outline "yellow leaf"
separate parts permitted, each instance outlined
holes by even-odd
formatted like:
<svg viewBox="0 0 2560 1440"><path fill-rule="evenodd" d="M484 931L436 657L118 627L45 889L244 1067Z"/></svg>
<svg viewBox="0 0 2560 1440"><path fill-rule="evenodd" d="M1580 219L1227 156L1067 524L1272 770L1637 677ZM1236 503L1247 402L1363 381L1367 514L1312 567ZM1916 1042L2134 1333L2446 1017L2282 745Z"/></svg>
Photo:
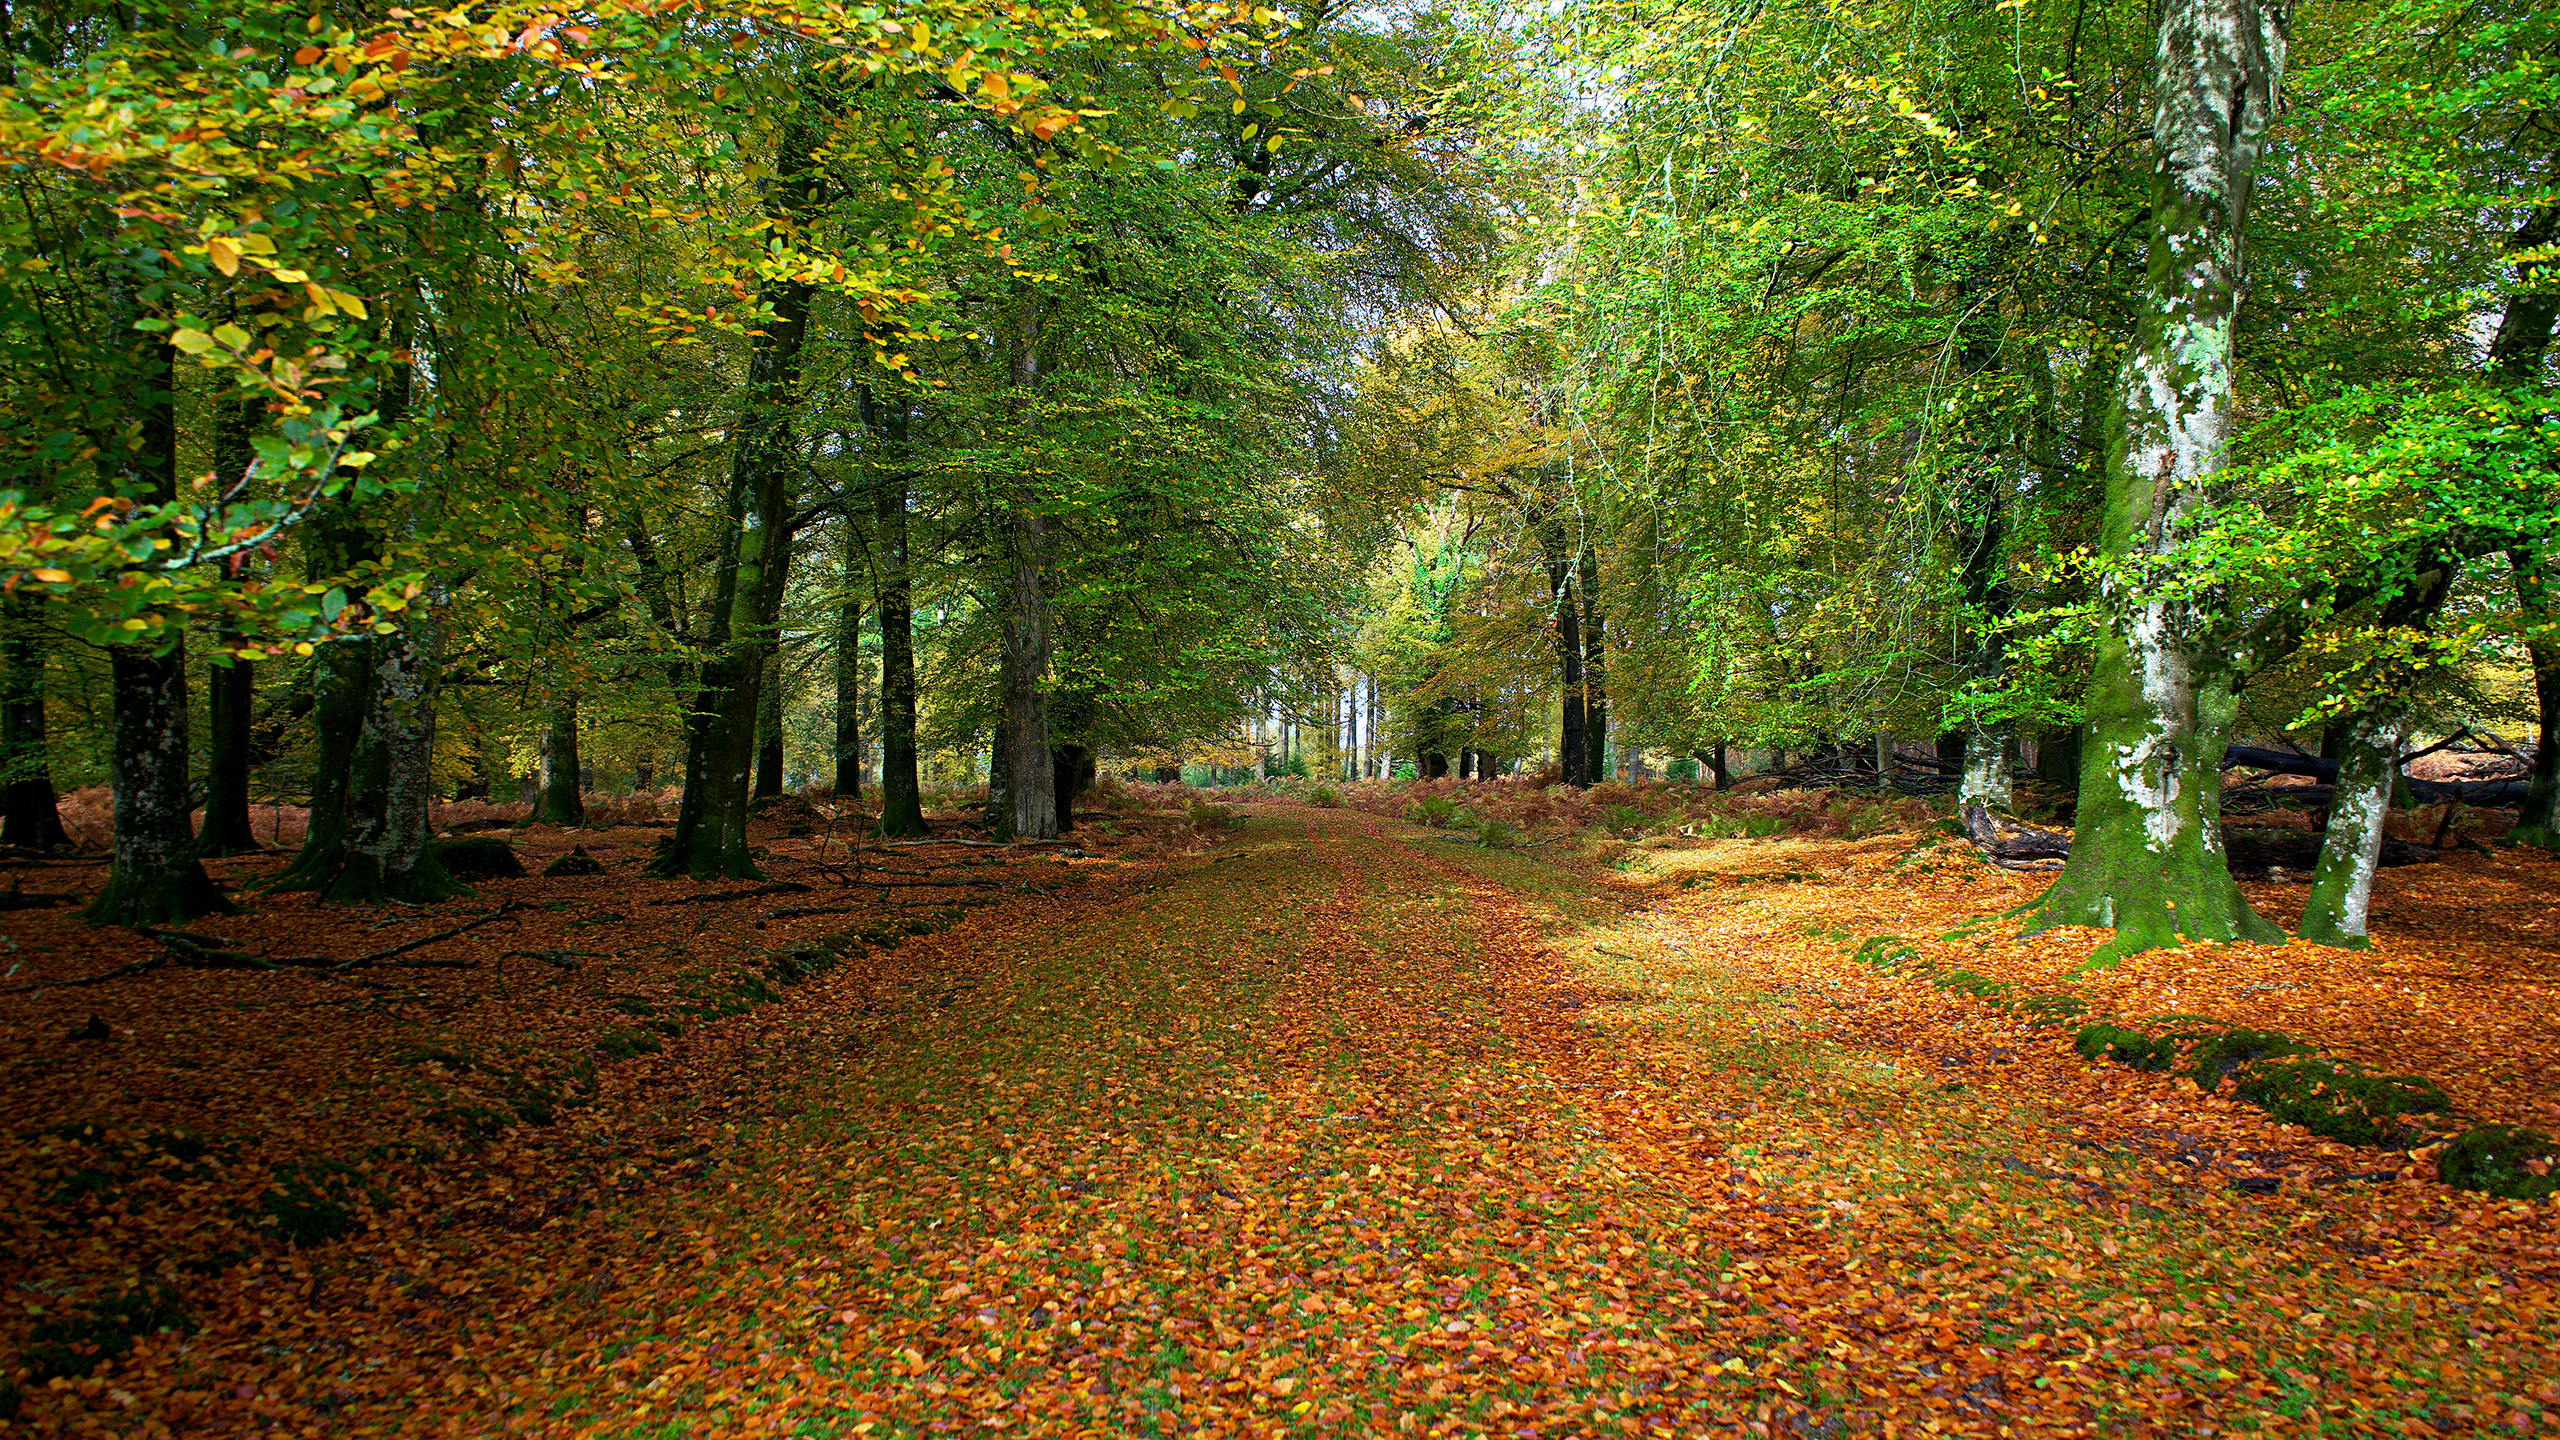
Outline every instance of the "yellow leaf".
<svg viewBox="0 0 2560 1440"><path fill-rule="evenodd" d="M209 259L216 269L226 276L237 276L240 266L240 247L228 237L212 237L208 244Z"/></svg>
<svg viewBox="0 0 2560 1440"><path fill-rule="evenodd" d="M52 568L45 568L32 571L32 578L40 582L55 584L70 583L73 578L71 574L63 570Z"/></svg>

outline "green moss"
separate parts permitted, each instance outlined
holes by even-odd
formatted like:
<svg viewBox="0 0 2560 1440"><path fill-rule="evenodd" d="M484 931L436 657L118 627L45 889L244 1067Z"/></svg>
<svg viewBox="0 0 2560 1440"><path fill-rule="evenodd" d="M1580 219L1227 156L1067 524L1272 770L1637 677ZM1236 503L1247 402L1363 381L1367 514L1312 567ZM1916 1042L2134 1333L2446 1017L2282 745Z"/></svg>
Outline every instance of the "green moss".
<svg viewBox="0 0 2560 1440"><path fill-rule="evenodd" d="M2199 1041L2189 1054L2189 1074L2199 1088L2211 1093L2225 1080L2246 1067L2265 1061L2313 1054L2313 1048L2279 1032L2241 1028L2227 1030Z"/></svg>
<svg viewBox="0 0 2560 1440"><path fill-rule="evenodd" d="M295 1163L277 1171L274 1187L261 1195L257 1203L259 1225L295 1247L309 1246L339 1237L356 1227L357 1173L351 1166L337 1160L319 1159Z"/></svg>
<svg viewBox="0 0 2560 1440"><path fill-rule="evenodd" d="M19 1359L32 1382L87 1376L99 1362L129 1354L136 1337L171 1330L192 1334L196 1323L180 1304L177 1290L154 1280L146 1281L108 1300L68 1315L39 1321L32 1328Z"/></svg>
<svg viewBox="0 0 2560 1440"><path fill-rule="evenodd" d="M527 872L515 851L505 841L489 836L472 836L436 843L428 852L440 863L445 874L460 880L475 880L523 877Z"/></svg>
<svg viewBox="0 0 2560 1440"><path fill-rule="evenodd" d="M2059 1026L2066 1025L2086 1013L2087 1005L2077 997L2059 994L2039 994L2017 998L2009 1003L2010 1010L2036 1023Z"/></svg>
<svg viewBox="0 0 2560 1440"><path fill-rule="evenodd" d="M2359 1146L2395 1146L2410 1143L2420 1134L2408 1116L2445 1113L2450 1104L2442 1089L2422 1078L2376 1074L2352 1062L2307 1054L2279 1054L2247 1063L2240 1073L2237 1097L2280 1119L2331 1139Z"/></svg>
<svg viewBox="0 0 2560 1440"><path fill-rule="evenodd" d="M2012 982L2001 981L1962 969L1954 969L1938 975L1930 981L1933 987L1988 999L2004 996L2014 988Z"/></svg>
<svg viewBox="0 0 2560 1440"><path fill-rule="evenodd" d="M2084 1025L2074 1036L2074 1049L2090 1060L2110 1059L2129 1068L2147 1072L2164 1072L2176 1063L2179 1046L2175 1037L2167 1035L2157 1035L2105 1022Z"/></svg>
<svg viewBox="0 0 2560 1440"><path fill-rule="evenodd" d="M1851 959L1857 963L1879 969L1897 970L1916 963L1926 968L1927 962L1915 948L1893 935L1876 935L1861 943L1851 954Z"/></svg>
<svg viewBox="0 0 2560 1440"><path fill-rule="evenodd" d="M617 1028L598 1033L594 1046L596 1051L610 1059L620 1060L633 1058L641 1054L657 1054L663 1049L662 1042L655 1036L641 1031Z"/></svg>
<svg viewBox="0 0 2560 1440"><path fill-rule="evenodd" d="M2560 1192L2560 1141L2527 1128L2498 1124L2476 1126L2454 1138L2437 1156L2438 1175L2448 1185L2511 1199L2544 1199Z"/></svg>
<svg viewBox="0 0 2560 1440"><path fill-rule="evenodd" d="M608 1001L608 1008L629 1016L644 1017L655 1015L658 1010L654 1002L644 997L636 996L615 996Z"/></svg>

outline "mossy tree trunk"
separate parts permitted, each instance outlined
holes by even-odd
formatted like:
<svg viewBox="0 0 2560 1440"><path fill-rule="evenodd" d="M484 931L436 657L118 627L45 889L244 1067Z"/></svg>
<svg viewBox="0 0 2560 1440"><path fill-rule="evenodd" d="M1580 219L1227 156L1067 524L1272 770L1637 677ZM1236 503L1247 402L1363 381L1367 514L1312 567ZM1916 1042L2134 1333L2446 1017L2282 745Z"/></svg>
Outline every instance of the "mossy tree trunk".
<svg viewBox="0 0 2560 1440"><path fill-rule="evenodd" d="M2370 891L2380 852L2405 727L2403 711L2395 707L2363 713L2350 725L2342 751L2327 826L2300 930L2303 939L2331 946L2364 949L2369 943L2366 924Z"/></svg>
<svg viewBox="0 0 2560 1440"><path fill-rule="evenodd" d="M378 643L372 699L366 713L353 772L345 847L337 869L320 888L323 901L342 904L427 903L463 892L428 850L434 716L443 631L434 605L413 608L401 630Z"/></svg>
<svg viewBox="0 0 2560 1440"><path fill-rule="evenodd" d="M2129 577L2143 560L2169 566L2226 460L2233 321L2242 297L2247 203L2264 128L2271 119L2286 51L2288 12L2246 0L2165 0L2158 13L2153 131L2156 150L2145 295L2136 337L2118 378L2101 515L2101 551L2125 566L2102 587L2113 623L2095 655L2072 850L2056 884L2027 910L2029 930L2059 925L2111 926L2117 934L2090 959L2092 966L2185 939L2282 940L2282 932L2252 911L2228 873L2220 828L2220 761L2237 708L2237 674L2216 633L2218 616Z"/></svg>
<svg viewBox="0 0 2560 1440"><path fill-rule="evenodd" d="M185 657L182 642L161 654L136 645L112 649L113 741L109 770L113 794L114 858L107 883L85 914L92 923L134 926L176 925L206 914L231 912L234 908L205 872L196 854L190 822Z"/></svg>
<svg viewBox="0 0 2560 1440"><path fill-rule="evenodd" d="M784 792L786 752L782 725L783 703L781 658L769 648L761 681L757 719L757 752L753 796L757 799L778 797Z"/></svg>
<svg viewBox="0 0 2560 1440"><path fill-rule="evenodd" d="M542 785L539 800L527 823L579 828L586 823L581 786L580 696L572 690L554 696L542 757Z"/></svg>
<svg viewBox="0 0 2560 1440"><path fill-rule="evenodd" d="M2560 585L2554 585L2560 566L2548 550L2518 549L2509 554L2527 633L2528 650L2538 708L2538 747L2529 772L2527 792L2519 817L2509 836L2511 843L2537 846L2560 852Z"/></svg>
<svg viewBox="0 0 2560 1440"><path fill-rule="evenodd" d="M651 867L653 874L701 879L756 877L746 832L763 676L773 648L793 532L790 481L800 465L791 416L799 396L813 285L789 279L765 284L761 296L775 316L755 334L725 504L726 523L706 642L710 651L688 719L685 791L669 846ZM817 119L805 110L786 125L769 212L778 226L794 230L813 221L821 188L812 164L820 137Z"/></svg>
<svg viewBox="0 0 2560 1440"><path fill-rule="evenodd" d="M311 890L328 899L370 903L383 898L377 863L363 848L378 844L388 786L388 758L364 743L377 726L377 672L385 653L385 643L363 630L322 646L313 662L315 748L304 841L293 862L267 886L272 890ZM329 581L359 570L380 558L381 540L376 521L358 511L351 491L323 504L313 515L306 542L307 573L313 581ZM387 367L377 414L386 428L398 426L410 407L415 379L413 367L402 358ZM410 308L402 307L390 320L394 353L408 350Z"/></svg>
<svg viewBox="0 0 2560 1440"><path fill-rule="evenodd" d="M2367 944L2367 911L2387 818L2399 781L2399 755L2410 721L2404 697L2418 681L2417 665L2402 657L2398 644L2378 645L2362 688L2377 697L2344 726L2329 818L2300 929L2301 938L2328 945L2363 949ZM2399 594L2381 604L2379 618L2386 635L2425 631L2451 592L2459 567L2453 561L2423 564Z"/></svg>
<svg viewBox="0 0 2560 1440"><path fill-rule="evenodd" d="M293 862L268 885L274 890L325 890L334 879L346 853L356 792L355 761L373 686L375 646L370 636L337 641L321 647L312 662L314 758L309 787L305 838ZM316 557L327 553L348 554L344 536L359 529L347 516L314 525L314 570L331 571L329 562Z"/></svg>
<svg viewBox="0 0 2560 1440"><path fill-rule="evenodd" d="M234 908L202 868L192 831L184 633L174 625L139 644L109 646L113 712L109 766L114 834L111 870L104 886L85 914L92 923L135 926L172 925ZM127 370L135 437L109 459L118 492L146 504L166 503L176 495L175 352L155 335L136 337Z"/></svg>
<svg viewBox="0 0 2560 1440"><path fill-rule="evenodd" d="M2560 851L2560 582L2560 562L2547 546L2520 546L2509 552L2538 706L2538 749L2529 774L2527 796L2509 841ZM2560 322L2560 265L2549 258L2552 247L2560 242L2560 205L2544 205L2531 212L2510 241L2514 253L2530 257L2517 266L2515 287L2487 356L2492 374L2511 385L2540 387L2556 320Z"/></svg>
<svg viewBox="0 0 2560 1440"><path fill-rule="evenodd" d="M58 799L50 774L45 707L46 652L40 640L32 601L23 596L0 597L0 684L0 787L0 845L42 850L70 845L60 818Z"/></svg>

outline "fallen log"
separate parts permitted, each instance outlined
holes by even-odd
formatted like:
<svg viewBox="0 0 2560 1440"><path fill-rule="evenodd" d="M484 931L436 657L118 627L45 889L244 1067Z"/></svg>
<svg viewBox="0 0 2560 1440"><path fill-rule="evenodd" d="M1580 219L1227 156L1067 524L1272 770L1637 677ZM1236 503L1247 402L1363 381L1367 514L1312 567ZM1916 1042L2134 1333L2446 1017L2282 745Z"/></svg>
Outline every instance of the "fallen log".
<svg viewBox="0 0 2560 1440"><path fill-rule="evenodd" d="M2022 871L2059 870L2069 854L2071 838L2067 833L2025 825L1976 805L1966 805L1960 813L1968 837L1995 866ZM2225 863L2234 876L2258 877L2279 871L2308 876L2316 866L2323 837L2318 832L2234 827L2224 828ZM2377 863L2384 868L2433 862L2440 857L2436 847L2386 839Z"/></svg>
<svg viewBox="0 0 2560 1440"><path fill-rule="evenodd" d="M2402 781L2413 795L2430 802L2457 801L2478 807L2501 808L2522 805L2528 782L2517 780L2462 782L2435 781L2404 777ZM2337 762L2295 752L2229 744L2224 752L2223 769L2242 767L2313 778L2326 785L2335 785Z"/></svg>
<svg viewBox="0 0 2560 1440"><path fill-rule="evenodd" d="M2043 871L2059 869L2069 852L2070 837L2067 833L2023 824L2009 817L1993 813L1977 802L1961 806L1960 819L1969 839L1995 865L2014 870Z"/></svg>

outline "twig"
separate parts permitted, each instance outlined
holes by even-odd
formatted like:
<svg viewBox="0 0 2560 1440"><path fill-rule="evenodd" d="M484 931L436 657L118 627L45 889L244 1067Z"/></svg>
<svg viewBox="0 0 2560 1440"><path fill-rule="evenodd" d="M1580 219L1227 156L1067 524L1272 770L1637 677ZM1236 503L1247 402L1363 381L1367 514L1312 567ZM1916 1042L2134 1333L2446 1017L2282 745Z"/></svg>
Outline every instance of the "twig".
<svg viewBox="0 0 2560 1440"><path fill-rule="evenodd" d="M808 893L813 887L799 882L772 882L762 886L650 901L651 906L674 906L719 903L768 895Z"/></svg>
<svg viewBox="0 0 2560 1440"><path fill-rule="evenodd" d="M429 944L454 937L496 920L525 907L525 901L509 900L462 925L412 940L400 945L350 960L326 964L327 968L334 973L379 963Z"/></svg>
<svg viewBox="0 0 2560 1440"><path fill-rule="evenodd" d="M530 950L518 949L505 952L500 959L520 957L529 958L565 971L573 971L581 967L570 963L570 957L591 958L606 958L606 952L560 949Z"/></svg>
<svg viewBox="0 0 2560 1440"><path fill-rule="evenodd" d="M52 988L75 988L93 985L155 969L169 962L172 957L168 952L95 975L64 980L31 982L0 988L0 994L24 994Z"/></svg>

